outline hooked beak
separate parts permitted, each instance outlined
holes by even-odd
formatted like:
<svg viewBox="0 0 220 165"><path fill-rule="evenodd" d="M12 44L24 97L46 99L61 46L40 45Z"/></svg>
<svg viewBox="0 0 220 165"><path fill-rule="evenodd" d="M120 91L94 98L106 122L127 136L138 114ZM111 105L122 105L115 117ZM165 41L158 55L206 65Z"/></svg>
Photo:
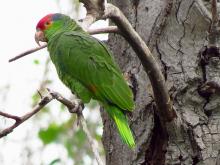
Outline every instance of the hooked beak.
<svg viewBox="0 0 220 165"><path fill-rule="evenodd" d="M36 32L35 35L35 40L38 45L41 46L40 44L40 40L42 42L47 42L47 41L43 32L44 31L40 31L40 30Z"/></svg>

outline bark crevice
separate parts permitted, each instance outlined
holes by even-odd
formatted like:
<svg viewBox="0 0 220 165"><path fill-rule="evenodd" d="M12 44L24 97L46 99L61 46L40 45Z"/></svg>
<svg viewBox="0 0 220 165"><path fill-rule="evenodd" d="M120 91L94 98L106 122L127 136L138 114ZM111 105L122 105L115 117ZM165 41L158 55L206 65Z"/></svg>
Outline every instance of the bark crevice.
<svg viewBox="0 0 220 165"><path fill-rule="evenodd" d="M145 165L147 164L152 165L156 165L156 164L160 165L165 164L165 155L168 142L168 134L165 132L164 131L158 116L155 113L154 118L154 127L152 131L152 135L149 147L146 152L145 162L142 164L140 165Z"/></svg>
<svg viewBox="0 0 220 165"><path fill-rule="evenodd" d="M139 1L136 9L130 0L121 0L123 1L112 0L126 15L135 27L137 31L148 45L160 65L168 87L169 91L172 96L173 107L177 112L178 120L168 124L166 128L170 128L169 137L160 133L160 125L151 105L152 101L152 91L149 80L146 75L142 66L141 66L132 49L124 46L126 43L122 38L111 35L109 42L117 60L124 71L130 70L133 66L138 67L138 72L130 74L136 78L132 85L135 86L135 95L136 109L133 114L131 122L131 127L134 131L137 144L136 150L131 152L122 147L118 147L116 153L110 154L111 161L106 164L113 165L122 165L153 164L157 165L164 164L174 165L179 164L207 164L214 165L219 157L220 143L220 101L218 92L212 92L219 90L208 87L211 92L205 97L200 95L199 89L204 83L213 81L220 85L220 61L216 58L211 58L205 68L205 72L203 71L198 54L201 49L207 44L207 34L210 24L210 17L201 0L153 0ZM120 146L116 136L113 145ZM126 47L126 53L122 58L120 55ZM157 156L155 153L159 153L160 159ZM112 129L112 127L107 127L107 129Z"/></svg>

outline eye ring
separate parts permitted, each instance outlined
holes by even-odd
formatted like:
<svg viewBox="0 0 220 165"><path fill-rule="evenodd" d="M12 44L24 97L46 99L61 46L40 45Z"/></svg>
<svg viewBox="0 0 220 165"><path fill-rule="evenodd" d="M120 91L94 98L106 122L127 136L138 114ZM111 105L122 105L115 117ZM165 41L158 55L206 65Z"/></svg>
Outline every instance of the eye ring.
<svg viewBox="0 0 220 165"><path fill-rule="evenodd" d="M47 26L51 24L48 20L45 24Z"/></svg>

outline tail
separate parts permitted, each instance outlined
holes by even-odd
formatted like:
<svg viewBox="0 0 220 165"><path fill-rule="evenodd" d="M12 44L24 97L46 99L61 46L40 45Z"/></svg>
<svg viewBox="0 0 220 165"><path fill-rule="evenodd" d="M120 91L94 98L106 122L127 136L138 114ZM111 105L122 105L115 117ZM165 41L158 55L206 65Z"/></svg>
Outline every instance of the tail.
<svg viewBox="0 0 220 165"><path fill-rule="evenodd" d="M118 129L118 131L120 135L123 142L127 144L130 148L134 148L135 147L135 143L132 132L131 131L128 124L127 119L125 115L123 113L118 107L112 106L105 106L105 109L114 121L115 122Z"/></svg>

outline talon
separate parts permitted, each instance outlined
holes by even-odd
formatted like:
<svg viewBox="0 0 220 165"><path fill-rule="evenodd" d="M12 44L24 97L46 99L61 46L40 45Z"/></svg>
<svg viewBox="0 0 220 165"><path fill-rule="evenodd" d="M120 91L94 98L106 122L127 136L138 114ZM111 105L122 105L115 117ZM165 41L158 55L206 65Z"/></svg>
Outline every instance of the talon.
<svg viewBox="0 0 220 165"><path fill-rule="evenodd" d="M79 115L83 114L82 113L83 108L84 110L84 105L80 102L76 102L73 104L75 104L74 108L70 109L68 109L70 113L77 113Z"/></svg>

